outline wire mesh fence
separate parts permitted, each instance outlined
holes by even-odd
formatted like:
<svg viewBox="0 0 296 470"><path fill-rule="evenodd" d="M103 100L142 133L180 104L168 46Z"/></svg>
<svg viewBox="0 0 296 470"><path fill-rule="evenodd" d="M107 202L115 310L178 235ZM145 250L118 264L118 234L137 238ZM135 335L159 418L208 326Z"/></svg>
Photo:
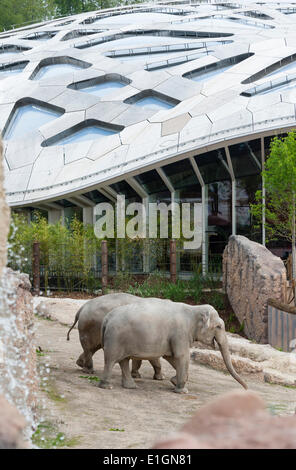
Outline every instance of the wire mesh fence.
<svg viewBox="0 0 296 470"><path fill-rule="evenodd" d="M39 244L39 260L34 259L32 245L27 247L22 254L15 259L10 260L9 267L29 274L31 282L35 285L34 270L38 269L39 283L36 288L46 293L50 291L61 291L72 292L79 291L91 293L96 293L102 286L102 254L101 243L85 240L81 245L59 244L50 247ZM108 276L114 279L120 272L135 276L145 276L158 271L169 278L171 271L171 251L169 239L142 239L136 240L112 239L107 241L108 257ZM176 253L175 260L177 278L190 278L196 273L202 273L202 253L197 250L184 250L182 241L176 241L175 248ZM222 270L222 254L209 254L207 265L209 273L215 273L220 277Z"/></svg>

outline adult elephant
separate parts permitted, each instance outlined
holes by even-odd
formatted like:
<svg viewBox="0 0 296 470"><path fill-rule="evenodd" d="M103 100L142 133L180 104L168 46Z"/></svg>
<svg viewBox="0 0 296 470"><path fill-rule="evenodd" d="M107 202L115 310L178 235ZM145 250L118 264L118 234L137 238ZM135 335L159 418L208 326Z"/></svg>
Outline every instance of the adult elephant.
<svg viewBox="0 0 296 470"><path fill-rule="evenodd" d="M125 305L144 301L144 299L131 294L123 293L109 294L92 299L88 301L77 311L74 322L67 334L67 340L69 341L71 331L78 321L79 338L83 351L77 359L76 364L83 369L83 371L89 374L93 374L93 356L101 347L101 331L102 323L106 315L112 310L117 307ZM155 358L150 361L154 371L154 380L161 380L164 378L161 372L161 366L159 358ZM132 375L137 378L141 377L139 371L140 363L133 360L132 371Z"/></svg>
<svg viewBox="0 0 296 470"><path fill-rule="evenodd" d="M226 366L231 375L245 388L248 387L235 371L232 364L228 346L224 323L214 308L210 305L192 306L160 299L145 299L141 302L115 308L105 317L102 326L102 336L101 343L104 350L105 363L103 377L98 387L105 388L112 388L110 381L113 365L118 362L122 371L122 385L126 388L137 388L129 370L129 358L140 360L144 359L153 360L162 356L176 369L176 376L171 379L177 393L187 393L185 386L188 379L189 357L189 349L195 341L200 341L208 345L214 346L216 341L219 347Z"/></svg>

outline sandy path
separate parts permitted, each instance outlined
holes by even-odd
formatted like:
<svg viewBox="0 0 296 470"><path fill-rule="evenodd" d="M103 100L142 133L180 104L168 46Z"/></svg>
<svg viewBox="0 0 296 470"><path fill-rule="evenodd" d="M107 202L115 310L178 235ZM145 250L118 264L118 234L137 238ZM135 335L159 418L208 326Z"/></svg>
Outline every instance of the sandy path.
<svg viewBox="0 0 296 470"><path fill-rule="evenodd" d="M87 375L74 363L81 351L77 330L73 330L70 342L66 341L67 327L55 322L37 318L36 323L36 345L41 347L46 354L38 359L40 364L50 364L49 383L47 391L39 391L46 407L40 411L41 416L57 424L59 430L69 438L78 438L74 448L149 448L156 439L176 430L202 405L219 395L228 391L241 388L232 377L221 372L191 363L189 372L188 395L179 395L172 392L173 387L168 380L160 381L152 380L153 371L149 363L145 361L141 369L142 378L137 380L139 390L129 390L121 388L121 373L118 365L114 366L113 380L114 390L100 389L86 378L80 378ZM295 390L265 383L251 375L245 377L250 389L260 393L273 413L288 414L294 413L295 405ZM98 351L94 357L95 375L100 377L103 369L103 351ZM174 375L170 365L162 360L164 373L167 379ZM114 431L110 429L117 429L125 431Z"/></svg>

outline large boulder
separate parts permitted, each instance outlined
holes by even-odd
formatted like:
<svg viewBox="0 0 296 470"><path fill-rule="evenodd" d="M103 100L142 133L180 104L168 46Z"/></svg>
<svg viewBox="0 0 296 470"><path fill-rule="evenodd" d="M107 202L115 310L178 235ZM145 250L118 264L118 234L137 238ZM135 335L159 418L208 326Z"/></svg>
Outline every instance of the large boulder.
<svg viewBox="0 0 296 470"><path fill-rule="evenodd" d="M180 431L157 442L153 448L160 449L296 449L296 416L273 416L268 413L262 399L255 392L245 391L236 391L224 395L199 409L193 417L182 427Z"/></svg>
<svg viewBox="0 0 296 470"><path fill-rule="evenodd" d="M26 424L24 419L14 406L8 403L6 399L0 394L0 449L17 449L24 448L28 447L23 438L23 431Z"/></svg>
<svg viewBox="0 0 296 470"><path fill-rule="evenodd" d="M25 419L27 424L27 429L30 430L35 419L37 403L38 377L36 367L36 352L34 342L34 322L32 296L30 292L31 286L28 275L15 272L8 268L4 268L2 277L0 280L0 344L1 348L0 367L0 392L11 404L15 406Z"/></svg>
<svg viewBox="0 0 296 470"><path fill-rule="evenodd" d="M223 254L223 285L229 299L231 305L240 323L244 325L244 331L248 338L252 339L260 343L268 343L268 323L267 300L270 298L276 299L280 301L284 301L284 290L286 283L286 270L283 262L280 258L273 255L267 248L262 245L252 241L243 236L235 235L237 236L231 236Z"/></svg>

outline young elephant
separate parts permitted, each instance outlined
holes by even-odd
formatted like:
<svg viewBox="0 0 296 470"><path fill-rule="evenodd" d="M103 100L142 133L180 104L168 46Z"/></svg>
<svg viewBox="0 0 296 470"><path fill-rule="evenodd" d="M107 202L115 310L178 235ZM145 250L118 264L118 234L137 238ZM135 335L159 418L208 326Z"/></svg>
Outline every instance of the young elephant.
<svg viewBox="0 0 296 470"><path fill-rule="evenodd" d="M76 314L74 322L67 334L67 340L69 341L71 331L78 321L78 326L80 342L83 349L83 353L79 357L76 362L77 365L83 368L83 371L90 374L93 373L93 362L92 357L101 347L101 327L104 317L113 309L120 306L143 301L144 299L130 294L120 293L115 294L108 294L91 300L87 302L80 308ZM151 364L154 369L154 379L161 380L164 378L161 372L161 366L159 358L150 360ZM138 371L142 362L137 361L133 361L132 372L132 376L136 378L141 377Z"/></svg>
<svg viewBox="0 0 296 470"><path fill-rule="evenodd" d="M126 388L137 388L135 383L131 376L128 364L130 358L151 360L163 356L176 370L176 376L171 379L177 393L187 393L185 386L188 379L189 357L189 349L193 342L198 340L206 344L214 346L214 339L218 344L227 368L231 375L246 389L246 385L233 368L228 347L224 323L214 308L210 305L194 306L157 299L145 299L141 302L116 308L105 317L102 327L102 346L104 350L105 364L103 378L98 387L111 389L110 378L114 364L119 361L122 372L122 385Z"/></svg>

